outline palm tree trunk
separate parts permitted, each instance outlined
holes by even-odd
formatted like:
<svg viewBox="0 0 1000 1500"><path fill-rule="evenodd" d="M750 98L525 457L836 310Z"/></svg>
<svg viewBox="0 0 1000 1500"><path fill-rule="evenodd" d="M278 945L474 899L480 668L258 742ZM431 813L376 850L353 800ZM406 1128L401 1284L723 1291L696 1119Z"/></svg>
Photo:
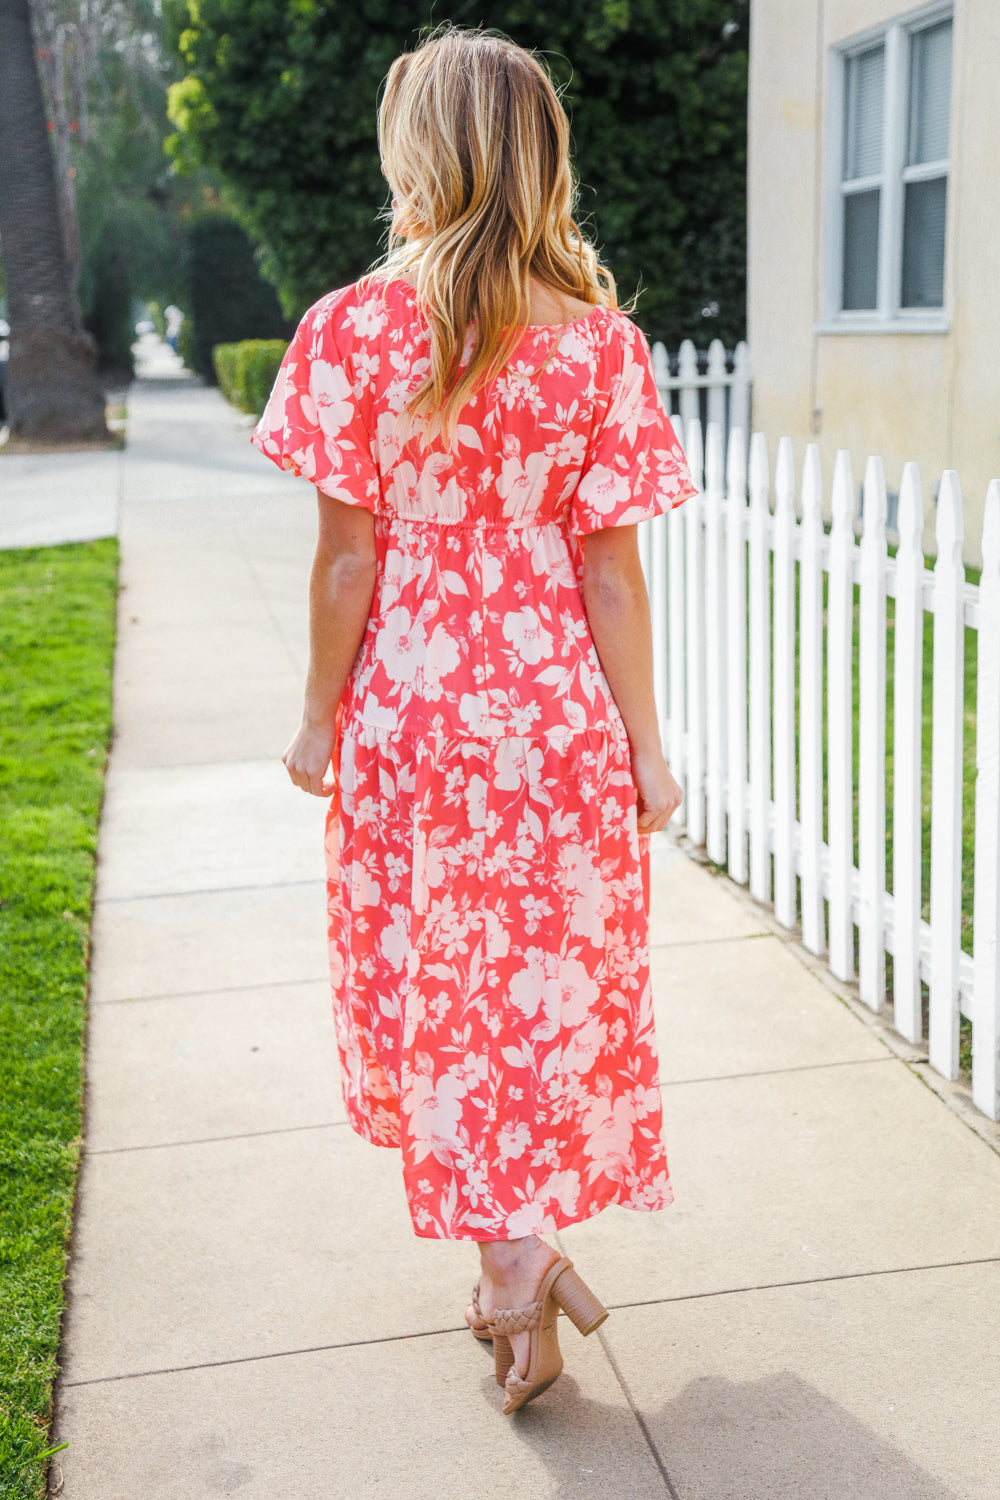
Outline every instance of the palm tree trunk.
<svg viewBox="0 0 1000 1500"><path fill-rule="evenodd" d="M29 0L0 0L0 243L11 331L4 397L13 438L54 443L107 438L103 393L96 374L94 341L83 329L65 253L54 169L36 61Z"/></svg>

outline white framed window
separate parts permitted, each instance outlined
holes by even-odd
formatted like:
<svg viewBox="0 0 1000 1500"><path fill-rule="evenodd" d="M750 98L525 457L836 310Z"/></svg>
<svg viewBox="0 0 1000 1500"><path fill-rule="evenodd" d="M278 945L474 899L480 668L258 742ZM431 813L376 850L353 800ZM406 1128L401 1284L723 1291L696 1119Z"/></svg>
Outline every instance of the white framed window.
<svg viewBox="0 0 1000 1500"><path fill-rule="evenodd" d="M825 332L887 329L942 330L947 327L944 305L952 56L952 5L937 4L851 40L834 53L829 114Z"/></svg>

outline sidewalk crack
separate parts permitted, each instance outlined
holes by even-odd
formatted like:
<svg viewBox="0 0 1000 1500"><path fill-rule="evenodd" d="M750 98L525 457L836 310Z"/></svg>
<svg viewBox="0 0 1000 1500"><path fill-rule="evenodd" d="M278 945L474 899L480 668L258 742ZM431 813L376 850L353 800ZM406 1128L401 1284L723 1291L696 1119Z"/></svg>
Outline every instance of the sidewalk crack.
<svg viewBox="0 0 1000 1500"><path fill-rule="evenodd" d="M60 1383L64 1389L203 1370L221 1368L276 1359L395 1343L413 1339L463 1333L468 1333L468 1325L417 1331L368 1339L348 1340L322 1345L272 1351L227 1359L209 1360L182 1365L93 1377L80 1380L64 1380Z"/></svg>
<svg viewBox="0 0 1000 1500"><path fill-rule="evenodd" d="M612 1352L603 1330L598 1329L597 1336L631 1412L644 1439L654 1462L660 1474L671 1500L680 1500L669 1473L659 1453L648 1426L632 1395L631 1391Z"/></svg>
<svg viewBox="0 0 1000 1500"><path fill-rule="evenodd" d="M640 1431L668 1493L672 1500L681 1500L658 1451L647 1424L634 1398L608 1342L603 1327L596 1331L599 1343L611 1368L633 1417ZM553 1238L562 1256L567 1254L560 1234L556 1233Z"/></svg>
<svg viewBox="0 0 1000 1500"><path fill-rule="evenodd" d="M950 1269L1000 1263L1000 1254L964 1260L875 1269L788 1280L771 1283L759 1283L733 1287L724 1287L702 1292L691 1292L662 1297L607 1305L611 1311L655 1306L714 1297L745 1294L751 1292L876 1277L917 1273L939 1269Z"/></svg>
<svg viewBox="0 0 1000 1500"><path fill-rule="evenodd" d="M347 1340L321 1345L274 1351L226 1359L207 1360L184 1365L120 1373L79 1380L61 1380L62 1388L72 1388L200 1370L220 1368L275 1359L394 1343L417 1338L427 1338L454 1334L466 1337L468 1333L466 1324L364 1339ZM732 1288L723 1288L715 1291L609 1305L609 1311L651 1306L706 1297L731 1295L745 1292L874 1276L1000 1263L1000 1255L967 1260L842 1274L796 1281ZM657 1466L661 1473L666 1473L658 1460Z"/></svg>
<svg viewBox="0 0 1000 1500"><path fill-rule="evenodd" d="M260 882L253 884L140 893L118 896L98 896L94 903L95 907L126 904L149 901L185 899L191 897L206 897L256 891L273 891L305 886L325 886L324 876L319 876L295 880Z"/></svg>
<svg viewBox="0 0 1000 1500"><path fill-rule="evenodd" d="M127 1154L142 1151L171 1149L203 1144L213 1144L300 1132L341 1128L349 1125L347 1119L288 1127L276 1127L268 1130L250 1131L234 1134L165 1142L156 1142L113 1148L84 1149L83 1155L87 1158L109 1155Z"/></svg>
<svg viewBox="0 0 1000 1500"><path fill-rule="evenodd" d="M711 1082L726 1082L747 1078L769 1077L793 1072L817 1070L840 1067L853 1067L904 1061L890 1052L883 1057L830 1060L812 1064L807 1064L720 1075L710 1075L687 1078L659 1080L658 1086L662 1089Z"/></svg>
<svg viewBox="0 0 1000 1500"><path fill-rule="evenodd" d="M167 1002L197 998L206 999L212 996L226 994L244 994L270 989L324 984L329 985L330 981L328 972L318 976L247 983L149 995L118 996L103 1000L91 999L94 1005L134 1005L150 1001Z"/></svg>
<svg viewBox="0 0 1000 1500"><path fill-rule="evenodd" d="M714 948L718 946L753 941L777 935L765 929L755 932L696 938L658 941L651 940L649 944L650 951L663 951L678 948L685 948L694 946Z"/></svg>

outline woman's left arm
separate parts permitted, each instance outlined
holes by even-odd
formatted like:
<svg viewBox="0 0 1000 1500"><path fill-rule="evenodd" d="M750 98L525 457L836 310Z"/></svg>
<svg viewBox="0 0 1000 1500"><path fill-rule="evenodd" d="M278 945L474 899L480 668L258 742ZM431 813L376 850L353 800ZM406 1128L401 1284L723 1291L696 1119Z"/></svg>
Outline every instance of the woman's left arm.
<svg viewBox="0 0 1000 1500"><path fill-rule="evenodd" d="M333 750L336 712L362 642L370 612L377 573L373 515L367 510L332 498L317 489L319 528L309 587L309 657L302 722L282 758L293 783L316 796L330 796L335 786L326 776Z"/></svg>

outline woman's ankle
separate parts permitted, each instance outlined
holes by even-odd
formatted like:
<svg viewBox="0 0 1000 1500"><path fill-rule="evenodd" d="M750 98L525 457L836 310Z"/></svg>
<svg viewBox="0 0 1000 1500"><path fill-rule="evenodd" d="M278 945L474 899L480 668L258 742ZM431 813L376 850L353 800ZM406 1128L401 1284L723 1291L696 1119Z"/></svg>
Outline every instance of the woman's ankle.
<svg viewBox="0 0 1000 1500"><path fill-rule="evenodd" d="M556 1257L556 1253L537 1236L533 1235L519 1239L506 1241L479 1242L483 1271L492 1283L505 1282L511 1277L542 1266Z"/></svg>

